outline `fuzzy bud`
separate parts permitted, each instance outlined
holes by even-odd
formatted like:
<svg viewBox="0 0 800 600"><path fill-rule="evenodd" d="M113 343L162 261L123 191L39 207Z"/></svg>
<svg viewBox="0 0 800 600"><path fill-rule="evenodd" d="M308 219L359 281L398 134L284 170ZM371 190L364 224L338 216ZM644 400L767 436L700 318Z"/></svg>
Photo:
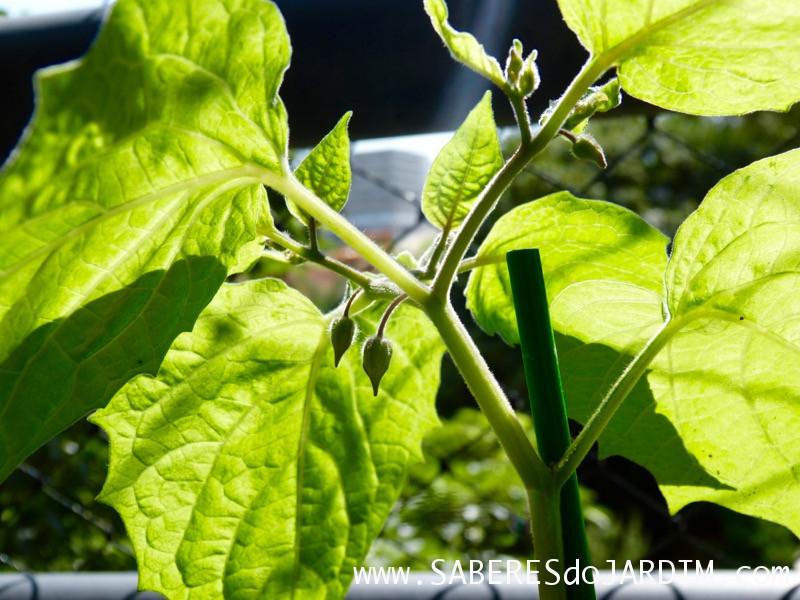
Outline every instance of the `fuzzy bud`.
<svg viewBox="0 0 800 600"><path fill-rule="evenodd" d="M582 135L577 138L573 144L572 149L573 154L578 158L591 161L604 170L607 166L606 158L600 145L591 137L587 135Z"/></svg>
<svg viewBox="0 0 800 600"><path fill-rule="evenodd" d="M598 109L598 105L602 102L608 100L604 94L593 92L580 100L575 106L566 120L563 127L567 130L581 132L585 127L587 121Z"/></svg>
<svg viewBox="0 0 800 600"><path fill-rule="evenodd" d="M534 49L525 60L518 82L518 91L523 98L529 96L539 87L540 79L538 68L535 61L537 53Z"/></svg>
<svg viewBox="0 0 800 600"><path fill-rule="evenodd" d="M603 85L598 88L597 92L603 95L597 104L597 112L607 112L620 105L621 101L621 88L617 78L613 78Z"/></svg>
<svg viewBox="0 0 800 600"><path fill-rule="evenodd" d="M365 341L362 351L362 360L363 368L372 383L374 396L378 396L379 384L389 367L392 355L392 349L391 344L386 338L374 336Z"/></svg>
<svg viewBox="0 0 800 600"><path fill-rule="evenodd" d="M338 317L331 324L330 336L334 352L334 363L337 368L342 357L351 345L355 335L355 322L348 317Z"/></svg>
<svg viewBox="0 0 800 600"><path fill-rule="evenodd" d="M506 78L511 84L516 86L519 79L520 73L523 67L522 50L522 44L518 39L514 39L506 62Z"/></svg>

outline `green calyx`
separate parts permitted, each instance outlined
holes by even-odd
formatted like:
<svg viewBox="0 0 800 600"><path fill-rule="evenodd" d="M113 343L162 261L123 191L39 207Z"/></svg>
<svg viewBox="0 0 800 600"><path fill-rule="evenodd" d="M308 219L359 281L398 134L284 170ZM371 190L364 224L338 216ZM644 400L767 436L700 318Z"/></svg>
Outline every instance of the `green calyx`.
<svg viewBox="0 0 800 600"><path fill-rule="evenodd" d="M514 39L512 43L506 63L506 72L505 74L508 81L513 82L517 82L523 66L522 49L522 44L519 39Z"/></svg>
<svg viewBox="0 0 800 600"><path fill-rule="evenodd" d="M362 351L362 365L372 384L374 396L377 396L380 382L390 365L392 354L392 347L390 341L381 336L373 336L365 341Z"/></svg>
<svg viewBox="0 0 800 600"><path fill-rule="evenodd" d="M509 51L505 69L505 80L510 92L522 98L529 96L539 87L540 79L537 66L535 62L538 54L536 50L531 51L525 59L522 58L523 48L522 44L518 39L514 39Z"/></svg>
<svg viewBox="0 0 800 600"><path fill-rule="evenodd" d="M330 337L334 351L334 363L337 368L342 357L352 344L356 330L356 324L352 319L346 316L342 316L333 320L330 330Z"/></svg>
<svg viewBox="0 0 800 600"><path fill-rule="evenodd" d="M585 134L577 137L573 142L572 152L575 157L585 160L590 160L603 170L607 167L607 163L603 149L595 139Z"/></svg>

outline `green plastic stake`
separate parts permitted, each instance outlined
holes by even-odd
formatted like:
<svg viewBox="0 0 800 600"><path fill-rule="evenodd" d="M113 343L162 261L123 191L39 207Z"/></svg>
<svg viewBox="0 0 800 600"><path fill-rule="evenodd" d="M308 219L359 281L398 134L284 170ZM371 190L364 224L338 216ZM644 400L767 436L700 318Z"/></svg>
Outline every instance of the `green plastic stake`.
<svg viewBox="0 0 800 600"><path fill-rule="evenodd" d="M539 249L524 249L509 252L506 256L516 313L524 367L538 448L542 459L548 466L560 460L570 443L570 438L561 380L546 294ZM596 600L594 586L583 581L581 575L584 568L591 565L577 479L574 472L565 483L561 491L560 503L564 554L564 570L579 564L578 584L567 586L567 600Z"/></svg>

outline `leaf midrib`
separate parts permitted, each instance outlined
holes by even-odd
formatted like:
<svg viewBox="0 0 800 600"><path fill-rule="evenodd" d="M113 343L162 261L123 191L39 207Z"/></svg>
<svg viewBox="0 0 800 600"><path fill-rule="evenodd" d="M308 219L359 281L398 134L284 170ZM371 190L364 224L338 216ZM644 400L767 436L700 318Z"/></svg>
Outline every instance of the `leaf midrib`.
<svg viewBox="0 0 800 600"><path fill-rule="evenodd" d="M234 169L217 171L192 179L182 181L149 193L119 205L92 218L77 227L72 229L24 257L10 268L0 272L0 284L7 278L41 255L51 252L70 240L95 226L116 216L144 205L155 202L170 195L227 182L233 185L248 185L245 181L252 178L251 183L258 183L262 169L256 165L250 164L245 164ZM44 214L39 217L44 218L48 214ZM60 205L56 208L64 207Z"/></svg>
<svg viewBox="0 0 800 600"><path fill-rule="evenodd" d="M169 265L173 263L175 259L181 252L197 218L205 206L217 199L222 194L235 187L233 183L229 186L221 186L204 198L192 215L180 243L175 245L175 250L170 257ZM23 369L18 376L10 393L7 402L0 411L0 420L9 407L20 383L37 357L45 350L48 341L54 338L66 321L64 318L48 336L36 352L27 360ZM40 430L45 428L66 407L63 402L60 407L45 420ZM161 277L147 302L148 306L164 282L166 277ZM86 295L83 299L76 300L76 302L83 301L97 289L107 278L100 278L97 283ZM116 337L90 355L86 360L97 354L116 341ZM67 398L72 397L78 378L74 378ZM120 335L129 329L137 321L133 319L122 331ZM129 257L134 250L126 254L125 258ZM169 212L162 221L170 216Z"/></svg>
<svg viewBox="0 0 800 600"><path fill-rule="evenodd" d="M296 478L296 497L297 501L295 517L294 546L294 561L291 584L291 600L295 598L301 565L300 553L302 518L302 496L306 456L306 448L309 434L311 407L322 359L328 346L327 330L323 328L317 347L311 361L304 402L303 413L303 419L298 449L297 473Z"/></svg>
<svg viewBox="0 0 800 600"><path fill-rule="evenodd" d="M725 0L700 0L699 2L664 17L655 22L645 26L634 34L624 39L611 48L607 48L604 41L602 51L592 60L607 69L616 64L628 52L646 40L650 36L668 27L673 24L691 16L710 5L724 1Z"/></svg>
<svg viewBox="0 0 800 600"><path fill-rule="evenodd" d="M463 193L476 153L476 146L479 136L480 126L476 131L470 146L469 155L463 177L461 178L455 198L450 207L442 232L442 236L445 237L449 234L453 227L453 222L459 206L463 200ZM437 198L442 199L441 191L444 186L445 175L440 180L437 186L436 193ZM457 149L454 148L454 153L458 154Z"/></svg>

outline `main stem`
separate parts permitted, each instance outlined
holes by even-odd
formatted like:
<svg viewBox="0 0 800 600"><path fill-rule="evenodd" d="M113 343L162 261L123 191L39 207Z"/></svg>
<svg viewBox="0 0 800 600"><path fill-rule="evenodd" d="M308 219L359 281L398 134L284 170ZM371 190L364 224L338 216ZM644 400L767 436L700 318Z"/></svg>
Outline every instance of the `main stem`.
<svg viewBox="0 0 800 600"><path fill-rule="evenodd" d="M551 486L551 474L538 455L520 424L502 389L449 302L440 302L434 299L426 307L426 312L440 334L450 355L483 413L492 427L516 471L520 476L526 488L541 490Z"/></svg>
<svg viewBox="0 0 800 600"><path fill-rule="evenodd" d="M281 175L265 170L261 172L262 182L290 199L320 224L324 225L393 282L414 301L424 306L430 298L430 291L427 285L421 282L403 266L354 226L342 215L316 196L296 179L287 163Z"/></svg>
<svg viewBox="0 0 800 600"><path fill-rule="evenodd" d="M552 485L544 489L527 489L531 518L531 525L535 559L539 561L536 568L539 572L539 582L538 587L540 600L566 600L566 587L563 580L564 564L564 553L561 532L560 499L559 488ZM550 568L558 573L559 581L557 585L552 585L554 576L548 570L548 563Z"/></svg>

